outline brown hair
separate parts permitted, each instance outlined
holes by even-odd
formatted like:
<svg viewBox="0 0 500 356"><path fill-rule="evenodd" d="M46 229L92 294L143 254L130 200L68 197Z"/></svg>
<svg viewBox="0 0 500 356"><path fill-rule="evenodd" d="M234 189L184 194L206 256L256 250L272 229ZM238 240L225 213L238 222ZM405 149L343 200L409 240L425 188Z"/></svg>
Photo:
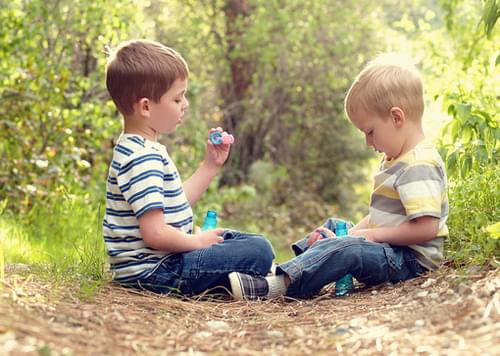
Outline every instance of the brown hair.
<svg viewBox="0 0 500 356"><path fill-rule="evenodd" d="M419 72L410 60L398 54L389 53L380 55L367 65L359 74L351 86L345 98L345 112L349 118L360 108L374 113L383 118L388 117L391 107L400 107L405 113L410 120L421 120L424 109L423 86L421 77Z"/></svg>
<svg viewBox="0 0 500 356"><path fill-rule="evenodd" d="M142 98L146 97L155 102L159 102L161 96L166 93L177 79L187 79L189 75L188 67L181 55L174 50L157 42L145 40L132 40L121 43L110 56L106 68L106 87L118 110L124 115L129 115L133 113L133 105Z"/></svg>

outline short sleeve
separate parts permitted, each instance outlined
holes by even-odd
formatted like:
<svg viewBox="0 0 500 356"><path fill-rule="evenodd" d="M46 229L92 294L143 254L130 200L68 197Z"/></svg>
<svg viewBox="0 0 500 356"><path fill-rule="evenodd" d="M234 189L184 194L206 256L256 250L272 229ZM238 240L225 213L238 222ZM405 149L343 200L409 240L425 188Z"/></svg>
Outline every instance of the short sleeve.
<svg viewBox="0 0 500 356"><path fill-rule="evenodd" d="M158 153L146 153L133 157L122 165L118 171L117 178L118 185L126 201L128 202L137 218L141 216L149 210L158 208L163 210L163 190L164 168L164 158Z"/></svg>
<svg viewBox="0 0 500 356"><path fill-rule="evenodd" d="M399 177L395 180L395 188L399 195L401 202L405 208L407 217L411 220L423 216L432 216L441 219L443 202L446 198L446 191L445 178L439 167L429 164L416 164L407 167Z"/></svg>

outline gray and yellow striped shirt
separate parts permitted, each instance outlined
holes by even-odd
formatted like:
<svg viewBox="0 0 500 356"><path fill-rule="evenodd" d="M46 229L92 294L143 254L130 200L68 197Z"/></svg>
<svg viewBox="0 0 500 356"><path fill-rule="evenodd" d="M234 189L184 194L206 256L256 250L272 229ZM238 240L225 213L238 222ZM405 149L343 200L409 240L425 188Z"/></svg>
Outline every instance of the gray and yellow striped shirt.
<svg viewBox="0 0 500 356"><path fill-rule="evenodd" d="M443 258L443 243L448 234L446 223L448 215L447 178L444 164L437 150L431 143L424 141L408 152L397 159L389 161L383 160L379 171L374 178L375 182L370 204L370 228L380 227L397 226L407 221L424 216L431 216L439 219L439 231L436 238L423 244L408 246L414 250L419 263L428 269L436 269Z"/></svg>

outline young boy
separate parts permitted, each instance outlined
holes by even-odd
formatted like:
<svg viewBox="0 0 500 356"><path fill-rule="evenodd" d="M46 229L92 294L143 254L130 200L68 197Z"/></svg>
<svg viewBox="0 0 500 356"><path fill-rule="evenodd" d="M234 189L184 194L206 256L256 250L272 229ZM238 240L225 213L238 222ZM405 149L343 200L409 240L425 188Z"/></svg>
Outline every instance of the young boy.
<svg viewBox="0 0 500 356"><path fill-rule="evenodd" d="M366 136L366 144L385 154L378 172L374 178L375 183L367 216L349 230L348 237L336 238L333 229L335 220L329 219L327 223L292 246L297 257L277 266L276 275L263 278L237 273L230 274L231 286L236 299L248 299L272 298L283 294L297 298L306 298L317 294L323 286L338 280L347 274L368 285L374 285L389 281L394 283L412 278L427 271L437 269L442 258L443 241L447 234L446 220L448 215L447 179L443 163L437 151L430 143L425 141L421 121L424 109L423 89L420 75L416 68L395 55L382 55L366 66L357 77L348 92L345 101L345 110L349 119Z"/></svg>
<svg viewBox="0 0 500 356"><path fill-rule="evenodd" d="M274 256L269 242L260 236L221 229L193 233L193 216L192 207L199 199L228 157L230 144L215 145L208 141L203 162L190 178L183 184L175 165L168 153L166 147L158 142L158 135L175 131L178 125L182 123L188 107L186 96L188 75L188 68L183 58L175 51L158 43L144 40L123 42L109 59L106 70L106 84L110 95L123 117L124 129L114 148L107 181L106 211L103 224L103 232L114 280L128 286L147 289L159 293L177 292L186 295L198 294L217 286L229 288L228 273L235 271L257 276L265 275L269 270Z"/></svg>

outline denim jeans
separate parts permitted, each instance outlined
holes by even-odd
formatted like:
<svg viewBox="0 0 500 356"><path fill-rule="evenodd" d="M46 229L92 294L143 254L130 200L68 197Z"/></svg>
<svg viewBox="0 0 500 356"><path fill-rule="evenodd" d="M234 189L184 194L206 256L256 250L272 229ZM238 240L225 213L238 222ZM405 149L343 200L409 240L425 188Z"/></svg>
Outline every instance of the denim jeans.
<svg viewBox="0 0 500 356"><path fill-rule="evenodd" d="M377 243L369 241L361 237L354 237L348 236L337 238L317 240L312 246L308 247L306 243L308 236L293 244L292 248L297 256L277 266L277 274L285 273L290 277L291 283L287 291L288 296L296 298L308 298L315 295L326 285L338 280L346 274L350 274L360 282L370 285L374 285L389 281L393 283L413 278L427 271L417 261L414 254L410 248L405 246L392 246L386 243ZM328 219L323 226L335 232L335 219Z"/></svg>
<svg viewBox="0 0 500 356"><path fill-rule="evenodd" d="M226 230L223 234L224 242L205 248L183 253L178 253L168 257L161 263L149 277L127 284L127 286L149 290L158 293L178 293L184 295L195 295L219 286L230 289L228 274L235 271L258 276L265 276L270 269L274 255L271 244L262 236L230 230Z"/></svg>

